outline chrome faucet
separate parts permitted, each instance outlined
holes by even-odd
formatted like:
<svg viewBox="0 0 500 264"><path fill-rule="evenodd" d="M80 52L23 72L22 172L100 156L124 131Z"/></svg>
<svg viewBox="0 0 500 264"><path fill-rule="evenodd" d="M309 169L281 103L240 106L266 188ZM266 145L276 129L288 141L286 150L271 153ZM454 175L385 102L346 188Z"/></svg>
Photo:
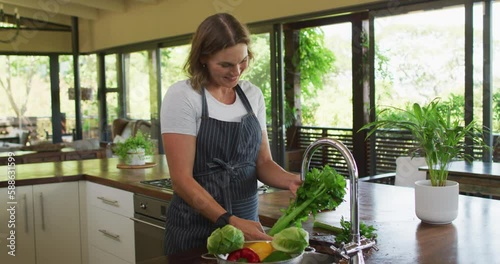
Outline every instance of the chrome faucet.
<svg viewBox="0 0 500 264"><path fill-rule="evenodd" d="M359 227L358 190L358 170L354 158L348 148L344 144L339 141L334 139L323 138L314 142L306 148L301 165L301 180L304 181L306 174L309 170L310 161L314 153L319 147L326 146L330 146L337 149L342 155L346 161L349 173L350 187L350 210L351 232L351 242L340 249L332 248L333 249L342 256L349 259L349 263L354 264L364 263L363 249L374 246L375 242L371 241L361 240Z"/></svg>

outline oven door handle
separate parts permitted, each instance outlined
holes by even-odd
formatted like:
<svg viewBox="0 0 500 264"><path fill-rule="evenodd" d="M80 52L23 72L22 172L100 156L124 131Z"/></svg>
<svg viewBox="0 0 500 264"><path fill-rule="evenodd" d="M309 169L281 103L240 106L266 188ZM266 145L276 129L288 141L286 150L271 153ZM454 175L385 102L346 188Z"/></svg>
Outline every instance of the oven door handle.
<svg viewBox="0 0 500 264"><path fill-rule="evenodd" d="M165 227L160 226L155 224L150 223L146 221L132 217L133 218L130 218L132 221L144 224L160 229L165 230Z"/></svg>

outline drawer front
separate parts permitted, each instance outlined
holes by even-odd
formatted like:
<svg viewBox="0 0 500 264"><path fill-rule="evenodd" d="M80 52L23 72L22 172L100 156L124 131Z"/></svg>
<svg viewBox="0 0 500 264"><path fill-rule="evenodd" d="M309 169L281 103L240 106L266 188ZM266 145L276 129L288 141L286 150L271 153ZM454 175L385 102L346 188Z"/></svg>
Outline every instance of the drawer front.
<svg viewBox="0 0 500 264"><path fill-rule="evenodd" d="M117 257L93 246L92 245L89 249L89 264L130 264L135 262L128 262Z"/></svg>
<svg viewBox="0 0 500 264"><path fill-rule="evenodd" d="M91 182L87 182L87 202L88 206L95 206L102 209L128 217L133 217L133 193L110 187L98 184Z"/></svg>
<svg viewBox="0 0 500 264"><path fill-rule="evenodd" d="M95 207L91 206L88 212L88 235L89 247L94 246L113 255L118 256L123 259L130 262L135 262L135 249L134 226L134 222L129 218Z"/></svg>

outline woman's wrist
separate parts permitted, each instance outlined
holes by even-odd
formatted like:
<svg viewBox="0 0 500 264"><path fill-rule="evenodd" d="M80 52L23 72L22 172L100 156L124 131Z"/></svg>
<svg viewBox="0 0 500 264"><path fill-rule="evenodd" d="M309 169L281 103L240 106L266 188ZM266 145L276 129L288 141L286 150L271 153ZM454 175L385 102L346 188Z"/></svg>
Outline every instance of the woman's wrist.
<svg viewBox="0 0 500 264"><path fill-rule="evenodd" d="M216 226L219 227L223 227L228 224L230 223L230 219L233 215L228 212L226 212L219 216L215 223Z"/></svg>

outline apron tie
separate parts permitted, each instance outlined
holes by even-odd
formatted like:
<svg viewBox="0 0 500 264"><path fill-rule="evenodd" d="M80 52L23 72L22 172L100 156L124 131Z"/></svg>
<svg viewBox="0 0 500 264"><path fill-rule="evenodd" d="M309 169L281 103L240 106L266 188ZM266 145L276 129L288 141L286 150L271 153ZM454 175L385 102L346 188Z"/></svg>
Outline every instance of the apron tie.
<svg viewBox="0 0 500 264"><path fill-rule="evenodd" d="M207 164L210 169L221 168L233 176L237 176L237 174L236 170L243 167L250 166L255 166L255 163L250 161L242 162L235 164L228 163L218 158L214 158L213 160L214 161Z"/></svg>
<svg viewBox="0 0 500 264"><path fill-rule="evenodd" d="M248 166L255 166L254 162L247 161L234 164L229 163L222 160L218 158L214 158L213 161L207 164L210 169L221 168L225 172L222 181L222 192L225 208L227 212L232 213L232 206L231 197L229 189L231 178L238 176L237 169L242 168Z"/></svg>

